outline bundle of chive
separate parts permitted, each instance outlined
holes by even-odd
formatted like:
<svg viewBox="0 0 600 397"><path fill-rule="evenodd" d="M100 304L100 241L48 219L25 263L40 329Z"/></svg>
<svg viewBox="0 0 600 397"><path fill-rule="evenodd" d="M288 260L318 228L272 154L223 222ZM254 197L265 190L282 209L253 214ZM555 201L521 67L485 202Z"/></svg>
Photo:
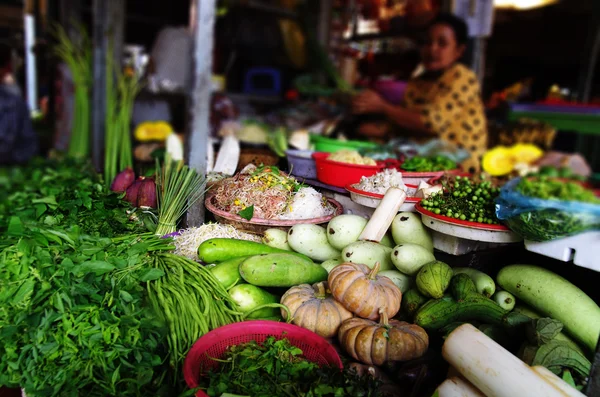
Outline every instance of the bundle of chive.
<svg viewBox="0 0 600 397"><path fill-rule="evenodd" d="M58 43L54 48L54 52L68 67L71 73L74 83L74 99L73 120L71 128L71 133L69 145L67 153L69 157L82 158L88 158L90 149L90 116L91 112L90 101L90 95L92 83L92 59L91 44L84 27L79 27L78 38L76 42L72 41L62 26L58 25L54 25L53 30L53 34Z"/></svg>
<svg viewBox="0 0 600 397"><path fill-rule="evenodd" d="M166 235L175 232L177 228L178 221L193 204L204 195L205 178L194 170L185 165L182 161L173 161L167 152L162 166L157 162L157 173L156 177L158 212L158 225L155 234L160 235Z"/></svg>
<svg viewBox="0 0 600 397"><path fill-rule="evenodd" d="M118 173L133 166L131 135L131 117L135 98L141 89L140 79L134 72L128 73L123 73L110 54L106 61L106 95L105 140L105 155L104 172L105 182L108 187ZM108 54L115 53L109 49Z"/></svg>

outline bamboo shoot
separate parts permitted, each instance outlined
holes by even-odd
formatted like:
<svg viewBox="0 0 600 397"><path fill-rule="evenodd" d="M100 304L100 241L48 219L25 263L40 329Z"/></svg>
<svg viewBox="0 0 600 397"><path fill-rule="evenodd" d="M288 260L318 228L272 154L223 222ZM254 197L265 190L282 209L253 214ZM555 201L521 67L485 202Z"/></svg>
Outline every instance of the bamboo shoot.
<svg viewBox="0 0 600 397"><path fill-rule="evenodd" d="M464 324L453 331L447 338L442 349L442 356L467 379L488 397L544 396L545 397L565 397L569 396L536 372L533 369L476 328L469 324Z"/></svg>
<svg viewBox="0 0 600 397"><path fill-rule="evenodd" d="M370 241L379 243L387 232L394 218L407 197L406 193L402 190L395 187L390 187L386 193L359 237L359 241Z"/></svg>

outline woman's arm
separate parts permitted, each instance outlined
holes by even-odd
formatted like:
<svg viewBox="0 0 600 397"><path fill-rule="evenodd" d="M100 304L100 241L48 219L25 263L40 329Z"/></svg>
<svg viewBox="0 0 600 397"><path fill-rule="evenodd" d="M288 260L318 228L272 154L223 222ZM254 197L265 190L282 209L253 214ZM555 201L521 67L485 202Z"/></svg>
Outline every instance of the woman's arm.
<svg viewBox="0 0 600 397"><path fill-rule="evenodd" d="M422 134L433 136L437 135L436 132L428 128L424 123L421 115L417 112L409 110L401 106L396 106L388 103L384 100L376 93L372 91L366 91L355 97L353 104L353 109L356 114L377 113L384 114L391 121L399 126L411 131Z"/></svg>

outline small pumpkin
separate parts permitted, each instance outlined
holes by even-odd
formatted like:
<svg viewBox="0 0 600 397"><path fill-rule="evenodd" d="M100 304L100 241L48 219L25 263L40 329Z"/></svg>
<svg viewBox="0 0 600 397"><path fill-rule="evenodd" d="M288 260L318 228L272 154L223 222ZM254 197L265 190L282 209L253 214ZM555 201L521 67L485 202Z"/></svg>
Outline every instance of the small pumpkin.
<svg viewBox="0 0 600 397"><path fill-rule="evenodd" d="M345 308L331 296L326 282L320 282L313 285L303 284L290 288L282 297L280 303L288 307L293 317L292 321L294 324L312 331L325 338L330 338L334 337L343 321L353 317L353 314ZM287 321L287 312L282 309L281 312L283 318Z"/></svg>
<svg viewBox="0 0 600 397"><path fill-rule="evenodd" d="M328 281L333 297L339 302L348 310L361 317L376 321L380 317L379 308L385 307L387 316L392 317L396 315L399 311L402 297L401 291L388 277L378 276L380 264L376 263L372 270L364 264L352 263L343 263L331 270L328 277Z"/></svg>
<svg viewBox="0 0 600 397"><path fill-rule="evenodd" d="M427 350L429 342L428 336L425 330L417 325L395 320L388 321L387 310L380 308L381 318L379 323L369 320L357 318L353 318L343 322L338 332L338 338L343 349L353 358L365 364L378 366L391 361L406 361L421 357Z"/></svg>

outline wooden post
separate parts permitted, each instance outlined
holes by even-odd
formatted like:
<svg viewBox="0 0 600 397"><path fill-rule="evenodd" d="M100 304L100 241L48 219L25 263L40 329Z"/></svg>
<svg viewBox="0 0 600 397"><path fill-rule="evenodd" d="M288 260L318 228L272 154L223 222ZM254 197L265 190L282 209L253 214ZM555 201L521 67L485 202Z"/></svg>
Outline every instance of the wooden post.
<svg viewBox="0 0 600 397"><path fill-rule="evenodd" d="M186 158L189 166L204 175L207 169L207 159L209 130L209 124L211 93L212 61L216 0L191 0L195 2L196 12L194 35L194 83L191 98L191 117L186 149ZM187 226L199 226L205 221L204 196L197 203L188 210L186 220Z"/></svg>
<svg viewBox="0 0 600 397"><path fill-rule="evenodd" d="M103 170L106 102L106 58L109 46L109 40L112 39L115 50L115 60L119 66L122 56L122 52L125 15L125 0L94 0L93 7L93 75L94 79L93 86L92 115L92 161L97 171Z"/></svg>

